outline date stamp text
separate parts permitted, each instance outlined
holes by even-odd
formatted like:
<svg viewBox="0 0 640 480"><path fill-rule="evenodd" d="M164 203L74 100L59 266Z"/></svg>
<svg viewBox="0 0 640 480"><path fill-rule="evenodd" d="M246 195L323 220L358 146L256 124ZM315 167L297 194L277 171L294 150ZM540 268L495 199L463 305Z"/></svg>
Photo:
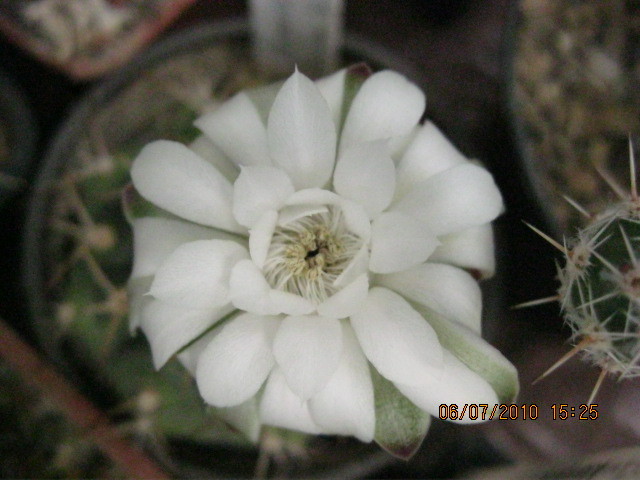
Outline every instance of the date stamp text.
<svg viewBox="0 0 640 480"><path fill-rule="evenodd" d="M536 404L442 404L439 407L439 418L443 420L534 420L539 418L540 407ZM552 404L550 407L551 418L554 420L566 420L574 418L580 420L596 420L599 415L597 408L599 404L581 404L577 406L573 406L568 404Z"/></svg>

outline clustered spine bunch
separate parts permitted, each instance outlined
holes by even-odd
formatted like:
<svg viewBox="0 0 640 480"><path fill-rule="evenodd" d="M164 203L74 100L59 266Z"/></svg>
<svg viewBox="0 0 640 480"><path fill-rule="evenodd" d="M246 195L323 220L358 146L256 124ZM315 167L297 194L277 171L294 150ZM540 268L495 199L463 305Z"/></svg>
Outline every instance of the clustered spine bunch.
<svg viewBox="0 0 640 480"><path fill-rule="evenodd" d="M585 227L579 230L576 236L562 245L542 233L546 239L564 253L565 261L563 268L558 266L559 289L557 295L551 298L560 302L562 313L566 323L571 329L574 348L553 365L543 376L547 375L576 354L581 354L584 359L602 370L588 403L592 402L604 378L609 374L617 376L621 379L640 376L640 199L637 193L633 152L631 148L630 168L631 172L631 190L629 194L623 192L602 172L603 177L619 196L619 201L609 207L602 213L591 215L573 201L567 200L590 219Z"/></svg>
<svg viewBox="0 0 640 480"><path fill-rule="evenodd" d="M561 270L559 276L561 284L559 294L563 312L568 325L572 328L574 339L584 343L583 350L587 358L604 370L625 377L640 376L640 266L636 258L640 256L640 217L622 205L600 216L579 235L573 247L567 251L565 268Z"/></svg>

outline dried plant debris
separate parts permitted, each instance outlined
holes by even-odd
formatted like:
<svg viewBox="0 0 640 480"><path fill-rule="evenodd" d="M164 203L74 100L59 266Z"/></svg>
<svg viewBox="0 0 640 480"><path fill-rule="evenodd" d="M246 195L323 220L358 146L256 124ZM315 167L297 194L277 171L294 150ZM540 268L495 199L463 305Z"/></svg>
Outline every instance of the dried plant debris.
<svg viewBox="0 0 640 480"><path fill-rule="evenodd" d="M566 194L592 211L601 210L609 195L608 188L597 174L594 167L611 172L617 178L626 178L628 136L640 133L640 91L637 87L640 76L640 9L635 2L619 0L559 1L555 0L523 0L520 4L520 14L515 43L515 102L516 114L522 123L526 153L532 164L534 181L551 204L544 206L557 221L562 232L582 223L579 216L561 197Z"/></svg>

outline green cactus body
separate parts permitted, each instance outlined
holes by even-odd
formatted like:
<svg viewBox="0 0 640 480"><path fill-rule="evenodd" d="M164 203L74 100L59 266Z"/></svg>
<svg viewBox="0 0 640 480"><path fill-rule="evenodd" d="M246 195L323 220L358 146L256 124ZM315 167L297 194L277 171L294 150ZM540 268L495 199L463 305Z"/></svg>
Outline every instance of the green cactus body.
<svg viewBox="0 0 640 480"><path fill-rule="evenodd" d="M586 358L605 372L624 377L632 377L640 374L640 263L640 216L638 198L632 198L622 202L593 218L587 227L581 230L576 238L565 247L566 263L559 271L560 287L558 293L565 320L573 332L573 339Z"/></svg>

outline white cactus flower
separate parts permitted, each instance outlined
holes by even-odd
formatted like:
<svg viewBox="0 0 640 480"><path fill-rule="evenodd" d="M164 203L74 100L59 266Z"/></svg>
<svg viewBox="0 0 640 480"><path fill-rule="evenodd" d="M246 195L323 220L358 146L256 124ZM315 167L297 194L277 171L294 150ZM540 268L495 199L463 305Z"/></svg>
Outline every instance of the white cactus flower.
<svg viewBox="0 0 640 480"><path fill-rule="evenodd" d="M517 391L517 375L511 364L480 337L481 294L474 276L489 277L495 270L490 222L503 210L502 198L490 174L457 151L432 123L418 124L425 110L425 95L404 77L389 70L370 75L366 66L356 66L315 82L296 71L283 85L240 93L194 123L204 134L189 147L171 141L155 141L141 150L132 167L133 186L124 198L134 230L135 258L130 284L132 307L131 328L141 328L149 340L157 369L176 353L194 375L203 399L254 437L262 423L315 434L353 435L366 443L374 439L397 456L411 456L428 430L430 415L438 415L440 404L493 404L512 400Z"/></svg>

